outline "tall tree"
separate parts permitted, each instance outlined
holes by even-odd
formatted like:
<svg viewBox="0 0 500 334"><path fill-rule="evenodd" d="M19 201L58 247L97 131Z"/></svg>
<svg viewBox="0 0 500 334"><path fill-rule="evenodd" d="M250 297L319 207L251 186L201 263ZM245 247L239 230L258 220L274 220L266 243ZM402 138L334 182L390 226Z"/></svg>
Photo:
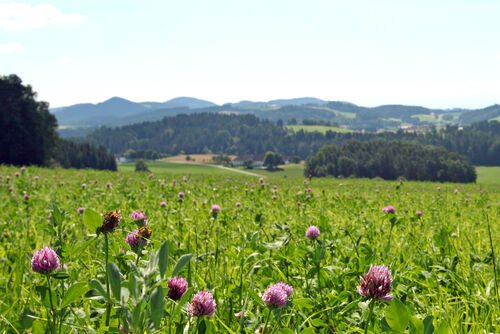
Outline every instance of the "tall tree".
<svg viewBox="0 0 500 334"><path fill-rule="evenodd" d="M36 101L36 94L29 85L24 86L21 79L17 75L0 76L0 163L20 165L25 164L35 164L40 165L45 164L52 155L58 137L56 131L57 124L56 119L53 115L49 113L47 102Z"/></svg>

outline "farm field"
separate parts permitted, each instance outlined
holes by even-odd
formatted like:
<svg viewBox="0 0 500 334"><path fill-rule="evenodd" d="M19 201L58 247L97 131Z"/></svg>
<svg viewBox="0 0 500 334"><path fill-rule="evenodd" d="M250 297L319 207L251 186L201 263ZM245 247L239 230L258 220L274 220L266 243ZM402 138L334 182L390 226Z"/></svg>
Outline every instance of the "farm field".
<svg viewBox="0 0 500 334"><path fill-rule="evenodd" d="M146 162L150 171L153 173L164 174L183 174L181 173L196 175L206 174L211 175L217 175L238 174L238 171L232 171L228 169L222 169L214 165L208 165L196 163L155 160L154 161L148 160ZM131 163L118 164L118 170L121 172L135 172L135 163L131 162Z"/></svg>
<svg viewBox="0 0 500 334"><path fill-rule="evenodd" d="M477 181L477 183L482 184L491 184L500 185L500 167L482 167L480 166L475 168L478 176Z"/></svg>
<svg viewBox="0 0 500 334"><path fill-rule="evenodd" d="M500 314L492 248L497 260L500 231L500 186L493 184L446 184L349 179L307 179L270 173L264 178L223 171L205 175L206 166L164 162L150 165L151 173L132 173L133 165L120 165L120 172L107 172L57 169L0 167L0 229L0 333L13 333L253 333L257 332L280 333L499 333ZM34 253L46 246L54 249L59 259L56 263L53 253ZM145 243L142 232L151 232Z"/></svg>
<svg viewBox="0 0 500 334"><path fill-rule="evenodd" d="M353 130L340 127L327 126L319 125L288 125L285 127L292 130L295 132L302 130L306 132L319 132L324 134L328 131L338 132L343 133L347 133L356 132Z"/></svg>

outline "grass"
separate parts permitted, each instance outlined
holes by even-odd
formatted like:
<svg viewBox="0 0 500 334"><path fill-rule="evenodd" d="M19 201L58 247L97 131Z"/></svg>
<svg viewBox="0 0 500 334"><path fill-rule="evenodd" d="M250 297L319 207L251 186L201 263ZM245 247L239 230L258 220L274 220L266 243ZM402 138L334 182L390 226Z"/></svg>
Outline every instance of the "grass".
<svg viewBox="0 0 500 334"><path fill-rule="evenodd" d="M303 164L291 164L287 165L280 166L280 169L275 171L269 171L265 169L244 169L244 167L237 167L234 169L242 170L268 177L284 178L293 177L302 177L303 175L304 168Z"/></svg>
<svg viewBox="0 0 500 334"><path fill-rule="evenodd" d="M500 167L494 167L478 166L477 168L476 166L477 178L477 183L479 184L492 185L500 185Z"/></svg>
<svg viewBox="0 0 500 334"><path fill-rule="evenodd" d="M319 132L324 134L328 131L330 131L342 133L350 133L355 132L354 130L338 127L329 126L317 125L287 125L286 128L288 128L294 131L295 132L302 130L306 132Z"/></svg>
<svg viewBox="0 0 500 334"><path fill-rule="evenodd" d="M222 169L215 166L208 165L204 165L192 163L180 163L164 161L146 161L147 166L152 173L161 174L181 174L188 175L186 174L199 175L215 175L234 174L238 173L226 169ZM118 170L122 172L135 172L135 163L131 162L131 163L118 164Z"/></svg>
<svg viewBox="0 0 500 334"><path fill-rule="evenodd" d="M60 325L56 333L106 333L104 318L110 318L109 333L119 333L118 326L124 324L134 333L176 333L255 333L267 322L270 333L291 334L318 333L499 333L499 309L491 245L499 245L500 186L490 185L385 181L381 180L318 178L306 181L303 175L268 178L263 186L257 178L245 175L204 173L216 167L151 162L151 169L169 174L130 173L131 164L118 172L59 169L0 167L0 232L0 333L49 333L52 326L48 319ZM384 264L391 270L393 302L372 302L358 293L360 278L371 266ZM63 268L48 282L48 276L31 270L30 262L33 252L48 245L58 252ZM210 291L216 303L214 317L191 318L185 310L195 292ZM268 286L281 281L293 286L293 293L285 298L286 305L281 309L265 307L262 297ZM131 214L135 210L144 210L151 233L147 246L134 249L124 239L145 222L132 221ZM189 283L185 296L176 302L168 298L168 277L181 276ZM112 233L97 235L103 225L101 213L120 209L123 217ZM309 240L304 233L311 224L321 231L317 240ZM285 166L283 173L300 173L300 165ZM381 209L389 205L395 206L395 214L385 214ZM215 203L221 208L219 213L209 212ZM234 315L240 312L245 315L239 319ZM109 229L111 219L103 221Z"/></svg>

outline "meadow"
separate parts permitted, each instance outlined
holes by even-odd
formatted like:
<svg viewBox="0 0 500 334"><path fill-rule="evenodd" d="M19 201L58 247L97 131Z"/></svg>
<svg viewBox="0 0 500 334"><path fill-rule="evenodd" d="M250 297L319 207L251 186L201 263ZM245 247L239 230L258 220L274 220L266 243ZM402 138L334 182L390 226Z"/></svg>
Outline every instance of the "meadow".
<svg viewBox="0 0 500 334"><path fill-rule="evenodd" d="M87 170L0 167L0 228L0 333L219 333L492 333L499 332L498 265L495 261L498 250L500 219L500 186L493 184L448 184L329 178L321 179L270 173L261 177L231 173L202 173L179 165L174 171L151 166L152 173L135 173L124 169L118 172L102 172ZM46 246L56 250L58 262L51 253L34 253ZM390 271L384 270L377 276L371 267L385 265Z"/></svg>
<svg viewBox="0 0 500 334"><path fill-rule="evenodd" d="M324 134L328 131L344 133L352 133L357 131L341 127L328 126L320 125L287 125L286 128L289 129L293 130L295 132L302 130L305 132L319 132Z"/></svg>

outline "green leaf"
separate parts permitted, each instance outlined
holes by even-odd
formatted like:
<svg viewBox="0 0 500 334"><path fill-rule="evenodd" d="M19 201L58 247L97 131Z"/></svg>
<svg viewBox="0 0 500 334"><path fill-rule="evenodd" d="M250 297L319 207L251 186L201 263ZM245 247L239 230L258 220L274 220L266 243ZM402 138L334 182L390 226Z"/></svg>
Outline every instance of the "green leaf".
<svg viewBox="0 0 500 334"><path fill-rule="evenodd" d="M43 305L48 308L52 307L51 306L50 300L49 296L50 296L48 288L45 286L36 286L36 290L40 296L42 304ZM56 294L52 292L52 305L57 308L57 301Z"/></svg>
<svg viewBox="0 0 500 334"><path fill-rule="evenodd" d="M264 306L264 304L260 296L252 289L248 289L247 291L248 293L257 304L261 306Z"/></svg>
<svg viewBox="0 0 500 334"><path fill-rule="evenodd" d="M74 302L82 296L87 290L87 283L83 282L79 282L72 285L65 294L63 299L62 300L60 307L63 308L69 305Z"/></svg>
<svg viewBox="0 0 500 334"><path fill-rule="evenodd" d="M83 219L85 224L92 233L94 233L98 228L102 226L102 219L99 213L96 212L91 209L86 209L84 213Z"/></svg>
<svg viewBox="0 0 500 334"><path fill-rule="evenodd" d="M322 320L317 318L311 320L311 324L315 327L325 327L329 326Z"/></svg>
<svg viewBox="0 0 500 334"><path fill-rule="evenodd" d="M109 299L105 290L101 282L95 279L93 279L89 281L89 286L97 291L99 295L100 295L109 301Z"/></svg>
<svg viewBox="0 0 500 334"><path fill-rule="evenodd" d="M448 324L444 321L442 321L434 333L437 334L448 334L449 332Z"/></svg>
<svg viewBox="0 0 500 334"><path fill-rule="evenodd" d="M316 333L316 329L313 327L308 327L310 328L306 328L299 333L301 334L312 334Z"/></svg>
<svg viewBox="0 0 500 334"><path fill-rule="evenodd" d="M424 332L424 326L423 321L422 321L414 316L410 318L410 333L413 334L423 334Z"/></svg>
<svg viewBox="0 0 500 334"><path fill-rule="evenodd" d="M386 309L386 313L385 317L386 321L392 329L400 332L404 332L409 323L410 317L406 308L404 304L396 298L394 298Z"/></svg>
<svg viewBox="0 0 500 334"><path fill-rule="evenodd" d="M186 266L192 257L194 255L190 254L185 254L181 256L175 265L172 272L171 276L173 277L177 276L177 274L181 272L184 267L185 266Z"/></svg>
<svg viewBox="0 0 500 334"><path fill-rule="evenodd" d="M168 258L169 254L168 249L168 242L164 241L161 246L159 250L159 267L161 278L164 279L165 277L165 273L168 266Z"/></svg>
<svg viewBox="0 0 500 334"><path fill-rule="evenodd" d="M151 295L151 299L150 303L151 309L151 315L154 326L157 330L160 327L163 315L163 313L165 302L165 295L163 289L161 285L158 285Z"/></svg>
<svg viewBox="0 0 500 334"><path fill-rule="evenodd" d="M50 276L56 279L60 279L61 280L69 278L71 276L67 273L62 272L56 273Z"/></svg>
<svg viewBox="0 0 500 334"><path fill-rule="evenodd" d="M432 321L433 323L433 316L428 316L423 320L424 328L424 334L432 334L434 331L434 327Z"/></svg>
<svg viewBox="0 0 500 334"><path fill-rule="evenodd" d="M115 263L110 262L109 264L108 262L108 270L109 280L114 297L119 301L121 300L121 276L118 268Z"/></svg>
<svg viewBox="0 0 500 334"><path fill-rule="evenodd" d="M281 334L294 334L294 331L288 328L284 328L282 329L281 329L276 333Z"/></svg>

